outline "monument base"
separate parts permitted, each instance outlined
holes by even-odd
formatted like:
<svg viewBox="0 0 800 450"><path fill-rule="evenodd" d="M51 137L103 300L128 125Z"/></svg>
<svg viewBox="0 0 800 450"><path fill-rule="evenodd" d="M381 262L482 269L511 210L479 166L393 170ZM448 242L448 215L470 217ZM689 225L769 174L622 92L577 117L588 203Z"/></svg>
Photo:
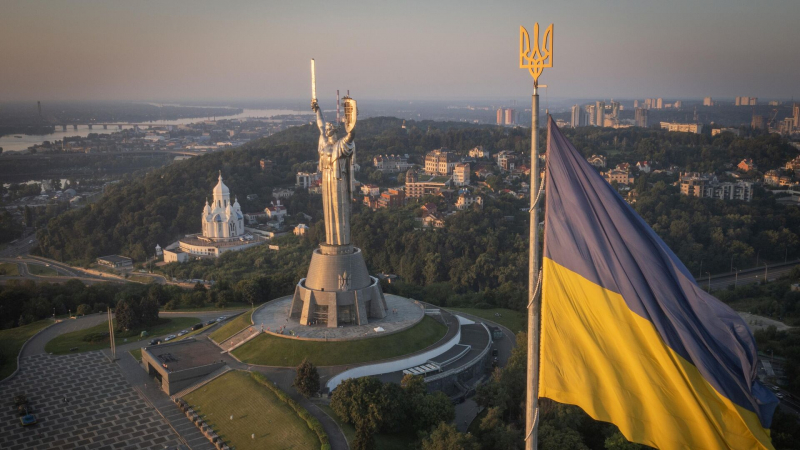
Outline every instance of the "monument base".
<svg viewBox="0 0 800 450"><path fill-rule="evenodd" d="M329 327L368 324L370 318L379 319L386 317L388 308L378 280L368 274L361 250L350 245L340 246L323 245L313 253L307 277L299 281L292 299L290 317L298 320L303 325L323 325Z"/></svg>

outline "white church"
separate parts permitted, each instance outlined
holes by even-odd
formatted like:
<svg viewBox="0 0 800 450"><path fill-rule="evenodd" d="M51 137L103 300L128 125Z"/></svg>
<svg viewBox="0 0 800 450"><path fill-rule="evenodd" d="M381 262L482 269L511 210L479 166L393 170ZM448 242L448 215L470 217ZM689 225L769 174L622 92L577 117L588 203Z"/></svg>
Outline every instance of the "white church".
<svg viewBox="0 0 800 450"><path fill-rule="evenodd" d="M163 252L165 262L185 262L191 257L218 257L224 252L244 249L267 242L264 238L246 233L244 223L244 216L237 198L231 203L230 189L224 184L220 171L217 185L213 189L212 193L213 199L210 205L207 200L201 216L202 232L189 235L166 247Z"/></svg>

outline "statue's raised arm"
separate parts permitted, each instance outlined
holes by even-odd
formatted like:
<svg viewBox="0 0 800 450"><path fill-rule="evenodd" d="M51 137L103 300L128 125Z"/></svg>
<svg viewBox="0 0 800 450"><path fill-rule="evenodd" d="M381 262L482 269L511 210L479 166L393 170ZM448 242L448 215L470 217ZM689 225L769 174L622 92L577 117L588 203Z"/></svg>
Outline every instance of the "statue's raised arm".
<svg viewBox="0 0 800 450"><path fill-rule="evenodd" d="M345 97L343 100L345 111L345 130L348 134L342 139L348 144L354 141L355 135L355 124L356 126L358 112L357 108L357 104L355 100L349 97Z"/></svg>
<svg viewBox="0 0 800 450"><path fill-rule="evenodd" d="M311 108L316 114L316 119L317 125L321 134L325 135L325 124L321 109L318 104L317 99L312 99L311 104Z"/></svg>

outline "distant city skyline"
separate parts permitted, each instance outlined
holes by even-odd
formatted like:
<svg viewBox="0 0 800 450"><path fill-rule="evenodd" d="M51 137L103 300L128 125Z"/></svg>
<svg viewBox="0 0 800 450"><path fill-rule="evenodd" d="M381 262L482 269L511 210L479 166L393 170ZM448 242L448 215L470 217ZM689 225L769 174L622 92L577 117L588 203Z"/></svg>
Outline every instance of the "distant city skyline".
<svg viewBox="0 0 800 450"><path fill-rule="evenodd" d="M290 4L249 1L222 3L206 1L131 2L78 0L67 2L33 2L5 0L0 21L0 101L113 100L141 100L178 101L257 99L291 100L310 96L309 58L316 58L320 98L334 98L336 89L350 90L354 97L393 100L441 100L520 99L530 90L530 77L518 67L518 28L524 24L531 32L534 22L555 24L554 66L541 77L551 99L639 99L659 97L669 100L711 97L722 100L743 96L771 99L800 98L800 28L794 23L800 15L800 1L784 0L759 3L734 0L647 2L629 0L609 2L585 1L536 5L526 2L399 2L384 4L368 2Z"/></svg>

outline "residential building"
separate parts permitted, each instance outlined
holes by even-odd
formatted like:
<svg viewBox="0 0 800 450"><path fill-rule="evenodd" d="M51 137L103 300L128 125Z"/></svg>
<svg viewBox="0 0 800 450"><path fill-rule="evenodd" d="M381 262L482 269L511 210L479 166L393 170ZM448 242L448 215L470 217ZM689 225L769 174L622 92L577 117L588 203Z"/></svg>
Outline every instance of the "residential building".
<svg viewBox="0 0 800 450"><path fill-rule="evenodd" d="M800 103L794 103L793 106L793 113L794 125L795 129L796 129L800 130Z"/></svg>
<svg viewBox="0 0 800 450"><path fill-rule="evenodd" d="M772 186L779 186L781 177L780 173L776 170L768 170L764 175L764 184Z"/></svg>
<svg viewBox="0 0 800 450"><path fill-rule="evenodd" d="M648 110L643 108L635 108L635 123L637 127L647 128L649 126L648 115Z"/></svg>
<svg viewBox="0 0 800 450"><path fill-rule="evenodd" d="M504 125L504 121L503 108L498 108L497 110L497 114L496 121L497 125Z"/></svg>
<svg viewBox="0 0 800 450"><path fill-rule="evenodd" d="M277 203L271 203L271 205L265 208L265 212L268 218L273 220L277 220L278 222L282 222L287 214L287 211L284 205L281 205L280 200L277 200Z"/></svg>
<svg viewBox="0 0 800 450"><path fill-rule="evenodd" d="M587 126L587 117L585 109L580 106L576 104L572 107L571 114L571 126L574 128L585 126Z"/></svg>
<svg viewBox="0 0 800 450"><path fill-rule="evenodd" d="M389 208L400 207L405 204L405 191L396 189L388 189L387 191L383 192L377 200L379 208Z"/></svg>
<svg viewBox="0 0 800 450"><path fill-rule="evenodd" d="M712 137L718 135L722 133L729 132L733 134L738 137L739 135L740 137L740 130L736 128L720 128L718 129L712 129L711 132Z"/></svg>
<svg viewBox="0 0 800 450"><path fill-rule="evenodd" d="M618 168L608 170L608 171L602 174L608 183L616 182L619 184L632 184L635 180L634 178L627 169L622 169L618 167Z"/></svg>
<svg viewBox="0 0 800 450"><path fill-rule="evenodd" d="M584 108L586 112L586 117L588 118L587 125L590 126L596 126L596 120L597 118L596 109L595 105L586 105Z"/></svg>
<svg viewBox="0 0 800 450"><path fill-rule="evenodd" d="M294 235L299 236L305 236L309 228L307 225L301 223L294 227L293 231Z"/></svg>
<svg viewBox="0 0 800 450"><path fill-rule="evenodd" d="M437 149L430 152L426 155L425 162L425 172L429 174L450 175L454 167L457 162L457 158L455 154L442 148L443 149Z"/></svg>
<svg viewBox="0 0 800 450"><path fill-rule="evenodd" d="M662 129L666 129L671 132L683 132L701 134L703 125L695 123L684 123L664 122L660 123Z"/></svg>
<svg viewBox="0 0 800 450"><path fill-rule="evenodd" d="M474 196L470 194L463 193L459 195L459 196L455 205L456 209L460 210L464 210L470 208L473 204L477 204L483 207L483 200L481 196Z"/></svg>
<svg viewBox="0 0 800 450"><path fill-rule="evenodd" d="M515 110L510 108L508 108L504 110L505 116L505 125L511 125L515 124Z"/></svg>
<svg viewBox="0 0 800 450"><path fill-rule="evenodd" d="M424 175L422 180L419 179L419 175L413 169L406 173L405 194L406 198L419 198L428 195L435 195L445 190L450 188L452 181L450 177Z"/></svg>
<svg viewBox="0 0 800 450"><path fill-rule="evenodd" d="M296 175L296 186L301 188L308 189L321 179L321 173L319 172L310 173L304 172L298 172Z"/></svg>
<svg viewBox="0 0 800 450"><path fill-rule="evenodd" d="M717 178L712 174L686 173L681 173L680 178L680 182L681 194L691 196L703 198L714 198L726 200L735 200L752 201L753 183L744 181L730 182L719 182Z"/></svg>
<svg viewBox="0 0 800 450"><path fill-rule="evenodd" d="M766 121L764 116L760 115L753 115L752 118L751 124L751 128L756 129L762 129L766 130L767 128L767 121Z"/></svg>
<svg viewBox="0 0 800 450"><path fill-rule="evenodd" d="M703 101L703 106L714 106L714 102L712 98L713 97L705 97Z"/></svg>
<svg viewBox="0 0 800 450"><path fill-rule="evenodd" d="M605 168L606 166L606 157L602 155L593 155L589 158L587 158L587 161L592 165L598 168Z"/></svg>
<svg viewBox="0 0 800 450"><path fill-rule="evenodd" d="M655 108L658 109L663 109L664 105L663 98L659 98L656 100L656 104Z"/></svg>
<svg viewBox="0 0 800 450"><path fill-rule="evenodd" d="M260 162L260 166L262 171L268 172L273 170L274 165L273 161L266 159L261 159Z"/></svg>
<svg viewBox="0 0 800 450"><path fill-rule="evenodd" d="M470 165L467 163L460 163L455 165L455 167L453 170L453 183L457 186L462 186L470 184Z"/></svg>
<svg viewBox="0 0 800 450"><path fill-rule="evenodd" d="M363 184L361 187L361 192L365 195L376 197L380 195L380 190L379 186L372 184Z"/></svg>
<svg viewBox="0 0 800 450"><path fill-rule="evenodd" d="M637 162L636 166L638 171L645 173L650 173L651 171L651 166L648 161L639 161L641 162Z"/></svg>
<svg viewBox="0 0 800 450"><path fill-rule="evenodd" d="M272 197L278 199L283 199L291 197L294 193L294 191L290 189L284 188L278 188L272 191Z"/></svg>
<svg viewBox="0 0 800 450"><path fill-rule="evenodd" d="M487 159L491 157L491 153L489 151L485 150L483 146L477 146L469 151L468 155L473 158L480 159L485 158Z"/></svg>
<svg viewBox="0 0 800 450"><path fill-rule="evenodd" d="M431 202L430 202L420 207L424 217L425 216L431 214L437 213L438 212L438 208L436 204Z"/></svg>
<svg viewBox="0 0 800 450"><path fill-rule="evenodd" d="M605 101L597 101L595 105L595 112L596 114L595 125L602 128L605 124Z"/></svg>
<svg viewBox="0 0 800 450"><path fill-rule="evenodd" d="M373 162L376 169L383 172L402 172L407 170L413 166L413 164L408 163L408 156L392 155L380 155L373 158Z"/></svg>
<svg viewBox="0 0 800 450"><path fill-rule="evenodd" d="M496 154L496 158L498 166L504 171L513 171L515 167L517 161L517 157L512 151L504 150Z"/></svg>
<svg viewBox="0 0 800 450"><path fill-rule="evenodd" d="M423 217L422 220L423 227L444 228L445 224L444 217L438 213L434 213Z"/></svg>
<svg viewBox="0 0 800 450"><path fill-rule="evenodd" d="M741 161L737 166L738 169L744 172L748 172L754 170L758 169L757 168L752 159L746 158Z"/></svg>
<svg viewBox="0 0 800 450"><path fill-rule="evenodd" d="M178 248L171 250L163 250L164 262L167 263L176 262L181 263L185 262L189 260L189 254Z"/></svg>

